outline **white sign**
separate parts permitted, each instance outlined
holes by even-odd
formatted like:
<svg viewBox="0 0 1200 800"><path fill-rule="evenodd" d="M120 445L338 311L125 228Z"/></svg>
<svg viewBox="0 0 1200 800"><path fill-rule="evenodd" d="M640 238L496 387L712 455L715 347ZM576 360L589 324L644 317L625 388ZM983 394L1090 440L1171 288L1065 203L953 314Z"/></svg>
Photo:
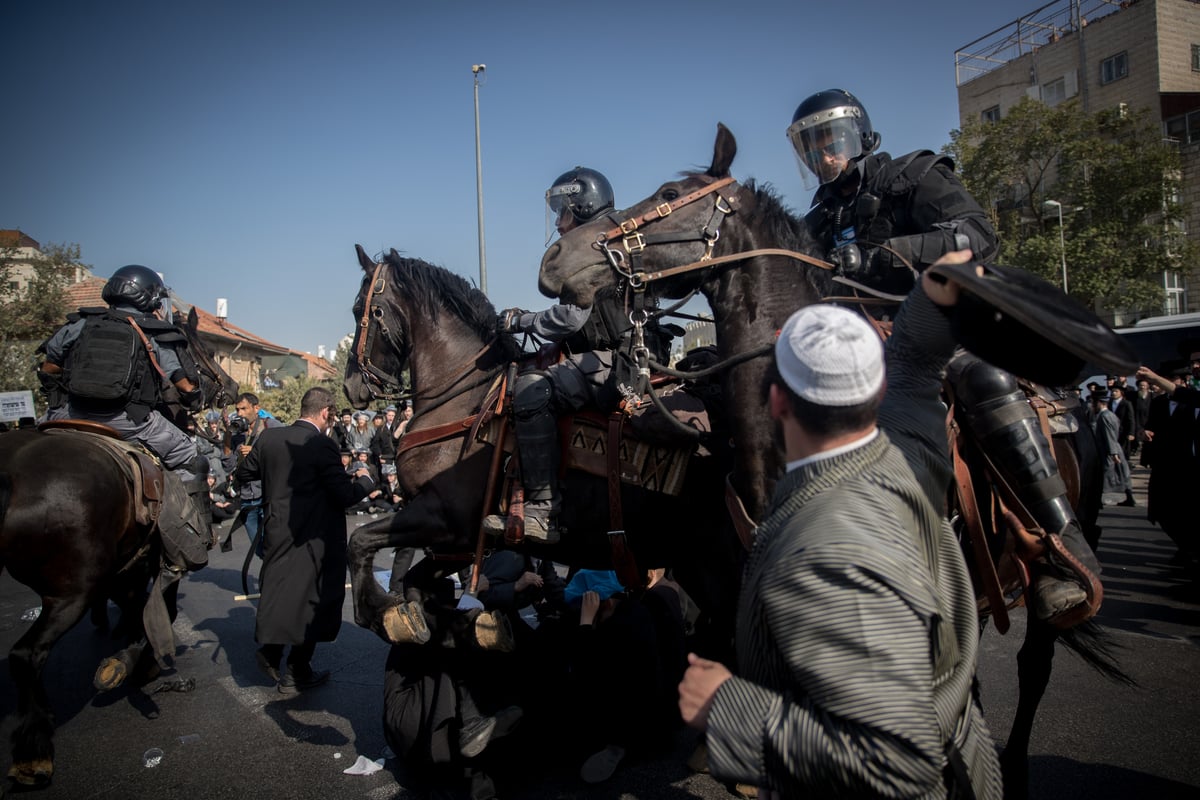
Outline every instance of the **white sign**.
<svg viewBox="0 0 1200 800"><path fill-rule="evenodd" d="M0 422L17 421L23 417L36 417L32 391L27 390L12 392L0 392Z"/></svg>

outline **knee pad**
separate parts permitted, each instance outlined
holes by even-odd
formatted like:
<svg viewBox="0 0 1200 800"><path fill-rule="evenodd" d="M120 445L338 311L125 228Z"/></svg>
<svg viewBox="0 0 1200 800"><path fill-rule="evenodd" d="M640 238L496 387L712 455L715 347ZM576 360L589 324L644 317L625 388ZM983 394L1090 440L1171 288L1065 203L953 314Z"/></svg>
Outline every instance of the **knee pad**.
<svg viewBox="0 0 1200 800"><path fill-rule="evenodd" d="M1013 375L980 359L971 357L967 362L952 369L956 392L967 408L973 411L980 411L996 405L1003 405L1018 399L1024 402L1024 395Z"/></svg>
<svg viewBox="0 0 1200 800"><path fill-rule="evenodd" d="M550 411L554 392L553 385L545 372L535 371L520 375L517 379L514 389L514 413L517 419L528 419Z"/></svg>

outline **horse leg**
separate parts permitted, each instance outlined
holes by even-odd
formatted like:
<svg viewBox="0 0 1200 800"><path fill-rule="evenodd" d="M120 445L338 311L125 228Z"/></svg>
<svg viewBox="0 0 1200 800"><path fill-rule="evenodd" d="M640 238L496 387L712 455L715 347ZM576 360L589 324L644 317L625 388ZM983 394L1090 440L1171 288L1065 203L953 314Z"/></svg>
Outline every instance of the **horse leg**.
<svg viewBox="0 0 1200 800"><path fill-rule="evenodd" d="M31 627L16 643L9 654L10 671L18 694L18 723L12 735L13 762L8 775L21 785L39 786L49 782L53 772L53 717L42 679L42 671L53 645L82 618L91 603L85 594L67 598L42 597L42 611Z"/></svg>
<svg viewBox="0 0 1200 800"><path fill-rule="evenodd" d="M1006 797L1010 800L1024 800L1028 795L1029 768L1028 759L1029 746L1035 716L1050 679L1055 646L1058 635L1056 628L1036 619L1035 614L1029 613L1025 641L1017 655L1018 671L1019 699L1010 734L1000 758Z"/></svg>
<svg viewBox="0 0 1200 800"><path fill-rule="evenodd" d="M143 683L157 677L161 670L145 632L142 614L146 606L148 595L143 587L149 577L140 574L127 586L120 603L122 627L128 626L130 637L138 636L137 641L102 661L94 676L94 687L100 691L110 691L120 686L133 674ZM178 579L168 582L162 594L170 622L174 622L177 612Z"/></svg>
<svg viewBox="0 0 1200 800"><path fill-rule="evenodd" d="M422 643L428 640L429 633L417 603L406 602L402 596L386 592L374 578L374 558L381 549L392 547L401 550L433 544L432 530L444 530L444 522L428 514L420 513L419 503L414 501L401 512L358 528L351 535L348 546L348 563L351 579L356 624L374 632L389 643L411 642Z"/></svg>

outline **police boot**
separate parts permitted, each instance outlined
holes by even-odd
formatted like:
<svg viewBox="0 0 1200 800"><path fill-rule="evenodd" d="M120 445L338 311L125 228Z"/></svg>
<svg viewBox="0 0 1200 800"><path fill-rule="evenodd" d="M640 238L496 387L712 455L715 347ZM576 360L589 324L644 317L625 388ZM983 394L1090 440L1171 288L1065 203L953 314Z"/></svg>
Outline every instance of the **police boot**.
<svg viewBox="0 0 1200 800"><path fill-rule="evenodd" d="M1084 538L1050 447L1034 411L1011 375L969 355L952 365L951 374L971 428L987 455L1038 525L1048 534L1057 534L1067 551L1093 576L1100 573L1099 563ZM1052 622L1088 600L1083 584L1068 565L1056 563L1053 557L1048 556L1033 563L1033 610L1040 619Z"/></svg>
<svg viewBox="0 0 1200 800"><path fill-rule="evenodd" d="M190 492L202 483L207 494L206 481L200 481L191 471L181 468L164 472L164 498L158 521L165 557L173 565L183 569L196 570L206 565L208 560L207 551L212 545L211 527L206 516Z"/></svg>

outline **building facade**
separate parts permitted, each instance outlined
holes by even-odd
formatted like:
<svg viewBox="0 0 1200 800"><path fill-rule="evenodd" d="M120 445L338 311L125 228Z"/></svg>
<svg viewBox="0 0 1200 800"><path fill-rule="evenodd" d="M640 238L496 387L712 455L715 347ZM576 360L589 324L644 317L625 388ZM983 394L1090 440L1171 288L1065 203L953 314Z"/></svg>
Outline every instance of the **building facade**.
<svg viewBox="0 0 1200 800"><path fill-rule="evenodd" d="M1105 109L1149 109L1163 123L1163 135L1179 147L1182 162L1183 200L1186 210L1183 231L1192 241L1200 242L1200 0L1054 0L957 50L955 57L960 122L997 120L1026 96L1050 105L1076 98L1085 113L1093 114ZM1191 263L1163 276L1164 314L1200 311L1200 264Z"/></svg>

